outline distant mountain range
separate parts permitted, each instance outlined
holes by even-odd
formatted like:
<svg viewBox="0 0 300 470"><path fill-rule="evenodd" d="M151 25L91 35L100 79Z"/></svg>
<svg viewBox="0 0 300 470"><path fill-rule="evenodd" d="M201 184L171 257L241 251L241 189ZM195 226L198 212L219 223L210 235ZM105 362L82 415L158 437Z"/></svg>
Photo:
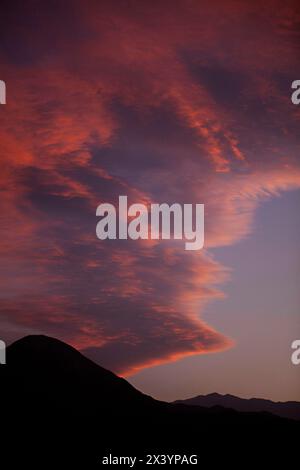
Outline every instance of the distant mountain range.
<svg viewBox="0 0 300 470"><path fill-rule="evenodd" d="M227 408L228 403L204 403L200 406L178 403L172 404L158 401L138 391L125 380L97 365L70 346L56 339L43 336L29 336L17 341L7 348L7 365L0 365L1 419L1 459L5 451L11 467L22 468L27 465L43 468L45 461L54 469L81 465L83 469L98 468L103 455L133 455L145 460L147 454L198 454L202 460L208 458L211 465L240 463L240 455L232 450L237 447L248 456L246 460L256 462L258 453L260 463L269 464L274 453L272 449L276 448L276 463L281 459L285 464L296 448L300 433L300 422L275 416L267 412L242 412ZM283 444L286 439L289 444L289 455Z"/></svg>
<svg viewBox="0 0 300 470"><path fill-rule="evenodd" d="M211 408L217 406L242 412L268 412L281 417L292 419L300 420L300 402L293 401L283 402L274 402L269 400L256 398L246 399L240 398L229 394L223 395L216 393L212 393L207 395L200 395L188 399L175 401L174 404L181 404Z"/></svg>

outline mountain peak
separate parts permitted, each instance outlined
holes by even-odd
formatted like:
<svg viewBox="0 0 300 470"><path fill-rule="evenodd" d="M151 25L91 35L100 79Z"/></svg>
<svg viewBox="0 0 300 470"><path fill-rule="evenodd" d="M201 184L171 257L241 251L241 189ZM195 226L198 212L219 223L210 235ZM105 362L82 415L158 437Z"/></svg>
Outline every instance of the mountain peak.
<svg viewBox="0 0 300 470"><path fill-rule="evenodd" d="M16 347L29 347L40 346L44 347L47 345L59 346L60 345L62 347L75 349L69 345L58 339L53 337L41 334L37 335L28 335L19 339L14 342L11 346Z"/></svg>
<svg viewBox="0 0 300 470"><path fill-rule="evenodd" d="M209 394L208 394L205 396L212 398L216 398L223 397L224 395L214 392ZM203 396L202 394L201 396Z"/></svg>
<svg viewBox="0 0 300 470"><path fill-rule="evenodd" d="M216 393L211 393L207 395L200 395L184 400L177 401L174 403L181 403L187 405L206 407L211 407L220 406L224 408L229 408L241 412L268 412L283 417L295 419L300 419L300 402L280 402L276 403L269 400L256 398L248 399L242 398L229 394L224 395Z"/></svg>
<svg viewBox="0 0 300 470"><path fill-rule="evenodd" d="M10 348L16 348L41 347L43 348L51 345L57 347L63 347L70 348L72 347L68 345L62 341L56 338L45 335L39 334L41 335L28 335L15 341L15 342L11 344Z"/></svg>
<svg viewBox="0 0 300 470"><path fill-rule="evenodd" d="M108 408L108 403L114 412L124 406L128 407L147 406L156 401L138 391L126 381L88 359L73 347L55 338L43 335L30 335L16 341L7 348L7 366L1 371L6 373L6 381L11 385L16 394L24 382L29 396L51 397L51 403L58 407L67 409L72 408L73 410L80 409L84 413L93 414L94 410Z"/></svg>
<svg viewBox="0 0 300 470"><path fill-rule="evenodd" d="M29 335L16 341L7 348L7 363L15 366L29 364L33 366L40 364L48 365L61 363L62 362L72 362L80 360L89 361L84 356L71 346L58 339L44 335Z"/></svg>

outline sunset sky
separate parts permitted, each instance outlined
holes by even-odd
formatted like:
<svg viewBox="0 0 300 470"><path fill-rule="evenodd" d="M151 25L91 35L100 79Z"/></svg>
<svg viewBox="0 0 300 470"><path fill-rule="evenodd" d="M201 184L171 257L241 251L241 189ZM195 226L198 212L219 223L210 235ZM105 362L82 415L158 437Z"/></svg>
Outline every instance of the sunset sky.
<svg viewBox="0 0 300 470"><path fill-rule="evenodd" d="M246 397L257 396L279 400L300 399L300 373L290 362L292 340L300 338L299 304L300 246L300 107L291 103L291 83L300 77L300 9L296 1L161 1L14 1L0 3L0 79L7 83L7 105L0 105L1 210L0 337L8 343L28 334L46 334L70 343L101 365L127 377L137 388L158 398L171 400L209 392L231 393ZM205 203L205 249L200 251L185 251L183 242L166 241L98 240L96 236L96 207L103 202L114 203L125 193L131 203Z"/></svg>

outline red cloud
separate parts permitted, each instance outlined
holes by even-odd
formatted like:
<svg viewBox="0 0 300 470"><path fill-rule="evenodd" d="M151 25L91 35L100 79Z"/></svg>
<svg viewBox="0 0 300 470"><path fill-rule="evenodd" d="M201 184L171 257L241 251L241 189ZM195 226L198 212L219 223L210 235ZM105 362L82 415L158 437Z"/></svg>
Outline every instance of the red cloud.
<svg viewBox="0 0 300 470"><path fill-rule="evenodd" d="M59 12L53 12L41 4L37 17L30 9L5 7L1 28L6 38L0 51L1 69L8 88L7 105L1 108L0 146L2 165L1 228L1 330L11 339L30 333L47 333L69 341L106 366L127 374L147 366L177 359L184 356L222 350L234 343L202 321L201 314L206 302L222 296L216 286L228 278L228 271L215 261L207 249L234 243L253 231L253 215L260 201L284 191L300 187L299 148L299 110L290 106L289 79L296 69L297 35L296 26L299 16L292 3L267 2L262 10L258 1L248 4L229 1L204 4L194 1L171 3L118 3L118 8L110 2L72 2L72 9L62 5ZM95 209L101 201L114 202L120 194L127 194L133 202L173 202L206 203L206 252L189 253L169 242L130 242L100 243L95 236Z"/></svg>

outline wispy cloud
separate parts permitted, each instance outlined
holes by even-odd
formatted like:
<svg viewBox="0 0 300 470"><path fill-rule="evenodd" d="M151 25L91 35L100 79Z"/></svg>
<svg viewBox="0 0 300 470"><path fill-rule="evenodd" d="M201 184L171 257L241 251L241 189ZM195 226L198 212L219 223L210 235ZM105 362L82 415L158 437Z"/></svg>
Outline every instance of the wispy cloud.
<svg viewBox="0 0 300 470"><path fill-rule="evenodd" d="M290 105L290 82L297 67L299 14L292 3L266 2L263 9L258 2L247 4L230 1L201 4L193 1L155 4L148 2L117 3L107 2L66 2L54 13L42 4L39 10L18 3L15 7L4 5L1 24L4 40L0 49L1 71L8 87L7 105L1 108L0 146L2 163L1 186L1 325L10 340L28 331L48 333L69 341L103 364L119 372L129 374L141 368L191 355L219 351L234 343L200 319L206 302L222 296L219 285L231 274L209 253L211 248L233 244L252 232L254 213L260 202L281 192L300 187L299 146L299 109ZM128 194L131 201L204 203L206 208L206 251L189 254L171 242L99 242L95 235L95 210L100 201L115 202L119 194Z"/></svg>

